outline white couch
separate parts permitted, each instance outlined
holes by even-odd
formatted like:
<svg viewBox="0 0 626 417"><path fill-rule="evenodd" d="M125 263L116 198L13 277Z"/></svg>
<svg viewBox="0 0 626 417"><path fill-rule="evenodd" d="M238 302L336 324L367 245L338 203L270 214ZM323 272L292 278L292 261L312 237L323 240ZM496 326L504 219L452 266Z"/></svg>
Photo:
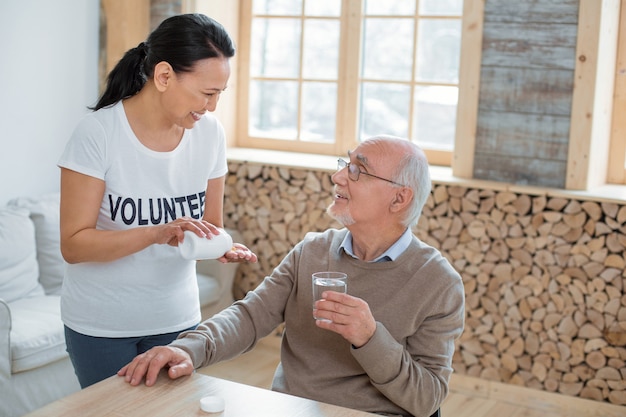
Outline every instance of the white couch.
<svg viewBox="0 0 626 417"><path fill-rule="evenodd" d="M10 201L7 206L0 208L0 417L20 416L80 389L77 379L66 351L63 326L60 317L60 291L65 265L60 253L59 242L59 194L55 193L36 198L21 198ZM203 261L198 263L198 279L203 317L207 317L233 303L232 286L238 264L221 264L216 261ZM235 241L241 242L239 233L229 230Z"/></svg>

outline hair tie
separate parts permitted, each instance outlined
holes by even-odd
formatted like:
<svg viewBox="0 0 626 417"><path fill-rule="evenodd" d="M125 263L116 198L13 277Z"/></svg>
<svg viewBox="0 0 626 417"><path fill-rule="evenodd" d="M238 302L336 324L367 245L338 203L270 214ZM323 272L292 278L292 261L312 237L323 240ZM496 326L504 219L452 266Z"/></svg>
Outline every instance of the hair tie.
<svg viewBox="0 0 626 417"><path fill-rule="evenodd" d="M145 42L141 42L137 47L137 49L144 57L147 56L148 52L148 46Z"/></svg>

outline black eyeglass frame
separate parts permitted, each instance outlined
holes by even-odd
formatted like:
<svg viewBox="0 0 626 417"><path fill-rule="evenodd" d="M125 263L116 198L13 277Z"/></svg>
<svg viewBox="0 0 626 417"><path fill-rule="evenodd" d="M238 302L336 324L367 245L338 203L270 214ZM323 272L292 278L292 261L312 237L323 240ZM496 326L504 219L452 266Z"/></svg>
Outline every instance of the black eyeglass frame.
<svg viewBox="0 0 626 417"><path fill-rule="evenodd" d="M348 178L356 183L358 181L360 174L361 174L382 180L395 185L402 187L407 187L404 185L396 182L376 175L365 172L360 170L358 166L352 164L352 163L348 162L341 158L339 158L337 162L337 170L339 171L347 167L348 169Z"/></svg>

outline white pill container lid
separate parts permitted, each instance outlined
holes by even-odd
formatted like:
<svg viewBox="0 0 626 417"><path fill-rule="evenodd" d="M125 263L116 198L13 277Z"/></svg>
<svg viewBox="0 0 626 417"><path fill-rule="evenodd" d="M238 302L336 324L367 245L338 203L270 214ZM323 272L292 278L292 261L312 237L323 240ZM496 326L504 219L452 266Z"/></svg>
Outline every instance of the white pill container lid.
<svg viewBox="0 0 626 417"><path fill-rule="evenodd" d="M214 236L210 239L196 235L194 232L188 231L184 232L185 236L183 242L178 245L182 257L189 260L212 259L216 259L221 257L232 248L233 244L232 238L224 229L219 229L219 234Z"/></svg>
<svg viewBox="0 0 626 417"><path fill-rule="evenodd" d="M223 411L225 407L225 402L222 397L216 396L206 396L200 399L200 406L203 411L209 413L219 413Z"/></svg>

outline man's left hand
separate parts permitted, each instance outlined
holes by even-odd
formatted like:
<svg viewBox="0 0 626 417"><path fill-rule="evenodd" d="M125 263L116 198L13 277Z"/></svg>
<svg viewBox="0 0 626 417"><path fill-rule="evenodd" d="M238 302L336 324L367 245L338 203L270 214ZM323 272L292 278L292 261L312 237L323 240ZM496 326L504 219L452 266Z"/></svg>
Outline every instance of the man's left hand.
<svg viewBox="0 0 626 417"><path fill-rule="evenodd" d="M194 367L190 357L185 351L179 348L167 346L156 346L145 352L136 356L133 360L118 371L116 375L125 377L125 381L134 386L139 385L145 376L145 386L151 386L155 384L160 370L166 367L168 368L168 375L172 380L186 375L190 375L194 372Z"/></svg>
<svg viewBox="0 0 626 417"><path fill-rule="evenodd" d="M376 323L367 303L361 299L347 294L329 291L323 293L323 298L315 303L316 310L314 310L315 317L331 320L331 322L320 320L316 320L316 325L321 328L329 330L339 334L352 344L354 347L358 348L366 344L374 334L376 327Z"/></svg>
<svg viewBox="0 0 626 417"><path fill-rule="evenodd" d="M218 259L219 262L224 263L234 263L232 262L240 263L244 262L255 263L257 262L257 256L248 248L244 245L239 243L234 243L230 251L226 252L223 256Z"/></svg>

